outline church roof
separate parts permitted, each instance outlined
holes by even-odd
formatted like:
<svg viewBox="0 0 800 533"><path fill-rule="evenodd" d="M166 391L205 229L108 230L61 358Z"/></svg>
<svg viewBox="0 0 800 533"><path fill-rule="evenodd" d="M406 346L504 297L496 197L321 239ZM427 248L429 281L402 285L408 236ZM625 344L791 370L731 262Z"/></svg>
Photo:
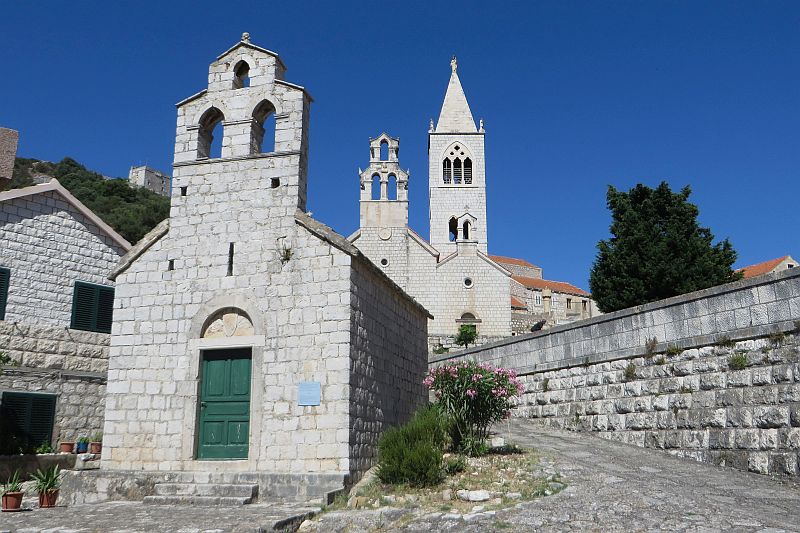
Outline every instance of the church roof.
<svg viewBox="0 0 800 533"><path fill-rule="evenodd" d="M513 276L513 279L529 289L541 290L547 288L554 292L578 295L583 296L590 296L589 293L569 283L521 276Z"/></svg>
<svg viewBox="0 0 800 533"><path fill-rule="evenodd" d="M520 266L527 267L540 268L536 266L525 260L521 259L504 256L494 255L488 255L492 260L499 263Z"/></svg>
<svg viewBox="0 0 800 533"><path fill-rule="evenodd" d="M527 309L527 305L523 302L517 298L513 296L511 296L511 307L517 309Z"/></svg>
<svg viewBox="0 0 800 533"><path fill-rule="evenodd" d="M451 75L439 117L435 132L438 133L474 133L477 131L473 117L459 78L457 74L457 63L454 56L451 62L452 71Z"/></svg>

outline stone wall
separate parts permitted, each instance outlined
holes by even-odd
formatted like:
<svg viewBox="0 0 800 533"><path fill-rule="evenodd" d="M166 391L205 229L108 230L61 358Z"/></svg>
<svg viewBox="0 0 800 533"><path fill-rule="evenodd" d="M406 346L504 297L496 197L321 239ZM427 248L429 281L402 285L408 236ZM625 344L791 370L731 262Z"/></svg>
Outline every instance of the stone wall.
<svg viewBox="0 0 800 533"><path fill-rule="evenodd" d="M107 279L108 274L126 251L54 190L0 202L0 225L2 232L0 251L0 266L10 268L10 282L5 320L61 327L70 327L74 286L75 280L110 286L114 284Z"/></svg>
<svg viewBox="0 0 800 533"><path fill-rule="evenodd" d="M468 350L433 358L432 364L469 358L516 369L527 386L514 415L538 419L544 425L597 432L601 436L638 445L665 449L674 454L763 473L800 474L800 344L797 337L800 326L800 270L792 269L696 292Z"/></svg>
<svg viewBox="0 0 800 533"><path fill-rule="evenodd" d="M102 430L103 420L109 335L54 327L17 324L0 320L0 352L7 353L18 366L3 367L0 373L0 391L31 392L57 395L56 410L52 445L62 440L74 440L81 436L90 436Z"/></svg>
<svg viewBox="0 0 800 533"><path fill-rule="evenodd" d="M5 128L0 128L0 179L12 179L13 169L15 160L19 135L17 131Z"/></svg>
<svg viewBox="0 0 800 533"><path fill-rule="evenodd" d="M427 393L422 382L427 370L427 316L419 307L415 306L363 262L357 262L352 271L351 319L350 432L350 468L354 481L377 461L377 439L387 427L401 424L408 420L416 409L426 401Z"/></svg>

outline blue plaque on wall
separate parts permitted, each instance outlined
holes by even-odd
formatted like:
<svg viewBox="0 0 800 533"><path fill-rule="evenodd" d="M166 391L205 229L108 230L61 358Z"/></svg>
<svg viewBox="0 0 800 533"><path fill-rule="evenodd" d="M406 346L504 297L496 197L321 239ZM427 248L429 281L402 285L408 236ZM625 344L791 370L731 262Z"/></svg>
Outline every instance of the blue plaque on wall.
<svg viewBox="0 0 800 533"><path fill-rule="evenodd" d="M298 405L303 406L315 406L320 405L321 397L321 387L320 382L313 381L300 382L298 389Z"/></svg>

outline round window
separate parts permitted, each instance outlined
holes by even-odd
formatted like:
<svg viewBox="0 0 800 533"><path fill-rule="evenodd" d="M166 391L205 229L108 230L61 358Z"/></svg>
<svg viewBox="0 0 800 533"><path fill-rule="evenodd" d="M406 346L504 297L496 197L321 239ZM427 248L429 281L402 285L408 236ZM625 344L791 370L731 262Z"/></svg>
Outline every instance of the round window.
<svg viewBox="0 0 800 533"><path fill-rule="evenodd" d="M380 264L385 267L386 266L388 265L388 260L385 258L384 258L380 260Z"/></svg>
<svg viewBox="0 0 800 533"><path fill-rule="evenodd" d="M473 281L471 278L467 277L468 278L465 278L463 283L466 288L471 288L473 285Z"/></svg>

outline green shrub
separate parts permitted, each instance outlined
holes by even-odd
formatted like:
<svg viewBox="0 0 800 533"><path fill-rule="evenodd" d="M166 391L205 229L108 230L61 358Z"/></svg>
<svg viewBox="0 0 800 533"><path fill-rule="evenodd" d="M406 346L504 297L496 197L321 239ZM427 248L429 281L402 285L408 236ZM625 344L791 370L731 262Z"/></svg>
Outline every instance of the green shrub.
<svg viewBox="0 0 800 533"><path fill-rule="evenodd" d="M652 337L647 340L645 346L645 357L650 358L656 353L657 341L657 337Z"/></svg>
<svg viewBox="0 0 800 533"><path fill-rule="evenodd" d="M748 362L747 355L740 353L732 355L728 359L728 365L731 370L741 370L747 367Z"/></svg>
<svg viewBox="0 0 800 533"><path fill-rule="evenodd" d="M443 451L448 441L448 427L447 420L436 406L431 406L418 411L410 421L404 425L388 429L381 437L378 444L378 476L381 481L392 484L406 484L414 486L428 486L437 484L443 477Z"/></svg>
<svg viewBox="0 0 800 533"><path fill-rule="evenodd" d="M676 345L668 345L667 349L666 350L666 355L669 356L675 356L680 354L684 351L681 348Z"/></svg>
<svg viewBox="0 0 800 533"><path fill-rule="evenodd" d="M459 328L457 335L455 339L455 343L460 346L468 347L469 344L474 344L477 337L477 332L475 324L462 324Z"/></svg>
<svg viewBox="0 0 800 533"><path fill-rule="evenodd" d="M723 348L731 348L735 346L736 342L731 339L730 337L726 336L722 336L717 340L716 345L717 346Z"/></svg>
<svg viewBox="0 0 800 533"><path fill-rule="evenodd" d="M625 368L623 372L624 380L626 381L630 381L634 379L635 378L636 368L635 366L631 361Z"/></svg>
<svg viewBox="0 0 800 533"><path fill-rule="evenodd" d="M452 422L451 431L454 449L473 455L480 455L489 450L484 442L488 435L488 429L491 424L510 416L511 398L522 393L524 387L517 378L514 370L496 368L488 364L471 361L465 361L432 368L423 383L436 393L437 403Z"/></svg>
<svg viewBox="0 0 800 533"><path fill-rule="evenodd" d="M542 390L545 392L549 391L549 378L544 378L542 382Z"/></svg>
<svg viewBox="0 0 800 533"><path fill-rule="evenodd" d="M453 475L457 473L463 472L466 468L467 464L465 459L461 456L454 456L456 457L451 457L446 460L444 466L444 470L447 475Z"/></svg>
<svg viewBox="0 0 800 533"><path fill-rule="evenodd" d="M445 347L440 344L437 344L433 349L433 353L437 355L443 354L449 352L449 348Z"/></svg>

